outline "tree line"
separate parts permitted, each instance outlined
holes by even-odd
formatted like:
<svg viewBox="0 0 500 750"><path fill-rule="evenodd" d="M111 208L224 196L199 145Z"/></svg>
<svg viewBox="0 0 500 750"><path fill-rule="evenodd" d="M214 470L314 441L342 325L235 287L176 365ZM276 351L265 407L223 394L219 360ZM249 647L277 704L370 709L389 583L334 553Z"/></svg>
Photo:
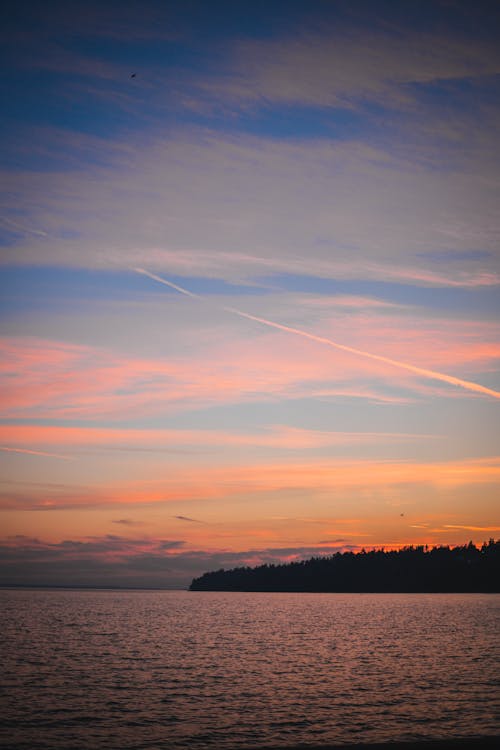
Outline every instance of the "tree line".
<svg viewBox="0 0 500 750"><path fill-rule="evenodd" d="M257 567L240 567L229 570L222 569L205 573L200 577L194 578L190 586L190 591L316 592L484 592L488 593L499 592L500 570L500 540L491 539L478 548L471 542L462 546L408 546L398 550L377 549L372 551L346 552L284 564L264 564Z"/></svg>

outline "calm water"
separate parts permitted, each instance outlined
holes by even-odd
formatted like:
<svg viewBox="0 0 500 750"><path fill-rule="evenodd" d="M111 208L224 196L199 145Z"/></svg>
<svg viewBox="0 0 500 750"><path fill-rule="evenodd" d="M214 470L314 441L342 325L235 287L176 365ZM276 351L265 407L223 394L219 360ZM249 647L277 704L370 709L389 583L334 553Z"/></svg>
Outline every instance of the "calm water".
<svg viewBox="0 0 500 750"><path fill-rule="evenodd" d="M498 647L500 596L492 595L255 594L247 593L1 590L0 597L3 648L0 745L5 748L96 749L258 748L267 745L347 743L499 734Z"/></svg>

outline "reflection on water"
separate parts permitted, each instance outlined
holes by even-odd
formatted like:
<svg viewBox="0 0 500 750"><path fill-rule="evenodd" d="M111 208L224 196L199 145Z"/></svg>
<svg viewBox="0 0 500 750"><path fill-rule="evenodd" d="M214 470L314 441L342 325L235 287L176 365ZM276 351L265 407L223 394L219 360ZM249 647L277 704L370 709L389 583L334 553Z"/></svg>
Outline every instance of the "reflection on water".
<svg viewBox="0 0 500 750"><path fill-rule="evenodd" d="M0 595L5 650L0 740L5 748L157 748L245 748L272 745L347 743L481 735L498 733L498 620L500 596L476 594L277 594L201 592L53 591L3 590Z"/></svg>

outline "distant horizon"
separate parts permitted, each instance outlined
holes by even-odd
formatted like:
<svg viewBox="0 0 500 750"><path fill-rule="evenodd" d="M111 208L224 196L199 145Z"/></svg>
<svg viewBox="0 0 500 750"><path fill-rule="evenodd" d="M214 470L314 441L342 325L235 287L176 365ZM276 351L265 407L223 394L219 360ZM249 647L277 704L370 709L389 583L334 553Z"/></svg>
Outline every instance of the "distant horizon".
<svg viewBox="0 0 500 750"><path fill-rule="evenodd" d="M29 582L6 582L0 583L0 588L68 589L80 590L96 590L179 591L198 590L189 588L197 577L193 577L188 583L175 586L155 585L134 585L130 583L99 584L95 583L77 583L73 582L61 583L51 582L45 583ZM450 546L444 545L437 545L430 547L426 545L411 545L396 549L377 547L365 549L352 553L356 556L376 552L392 552L403 551L404 549L415 550L423 549L430 552L435 549L455 550L467 548L474 543L470 540L462 544ZM326 560L340 553L306 558L294 562L306 563L315 559L320 560ZM500 539L496 540L490 538L489 542L485 541L479 545L474 545L475 549L479 551L493 542L496 544L500 543ZM496 593L494 592L452 592L443 590L442 592L431 592L422 590L420 593ZM208 576L220 571L209 570L202 572L201 577ZM241 565L233 568L223 569L225 573L240 569ZM368 589L365 593L392 593L382 591L374 592ZM394 593L419 593L403 590ZM260 565L250 566L250 570L260 567ZM344 593L362 593L356 590ZM297 593L313 593L307 591ZM278 565L288 564L277 562ZM271 568L277 564L271 564Z"/></svg>

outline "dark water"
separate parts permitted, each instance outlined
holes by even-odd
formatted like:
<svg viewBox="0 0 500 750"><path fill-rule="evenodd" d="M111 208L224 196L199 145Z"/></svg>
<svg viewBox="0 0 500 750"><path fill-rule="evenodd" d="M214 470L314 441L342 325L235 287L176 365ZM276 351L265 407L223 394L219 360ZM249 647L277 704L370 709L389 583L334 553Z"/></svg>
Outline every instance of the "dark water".
<svg viewBox="0 0 500 750"><path fill-rule="evenodd" d="M261 594L173 592L1 590L0 595L3 646L0 745L5 748L98 749L256 748L268 745L348 743L490 735L499 733L498 648L500 595Z"/></svg>

